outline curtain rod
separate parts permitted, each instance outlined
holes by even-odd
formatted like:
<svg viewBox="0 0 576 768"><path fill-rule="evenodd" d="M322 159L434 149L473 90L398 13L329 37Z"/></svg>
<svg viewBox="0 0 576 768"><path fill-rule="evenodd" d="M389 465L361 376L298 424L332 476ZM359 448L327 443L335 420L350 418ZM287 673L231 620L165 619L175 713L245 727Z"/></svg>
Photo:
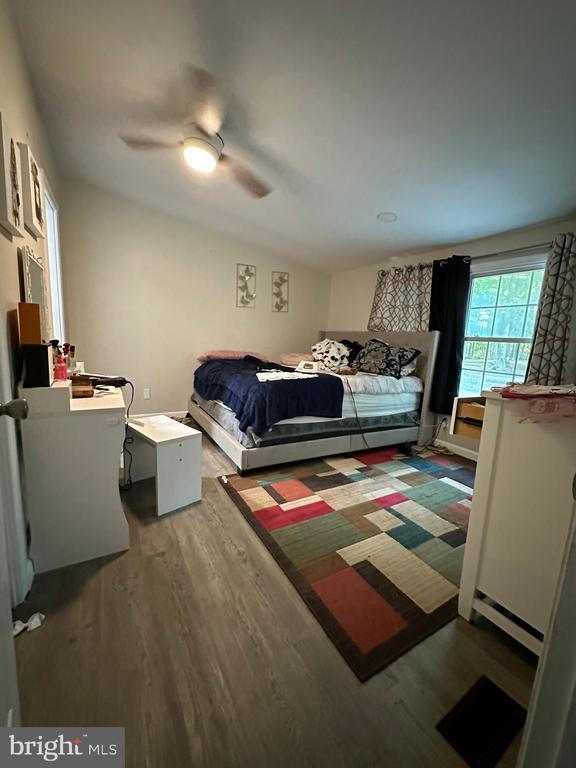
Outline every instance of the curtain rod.
<svg viewBox="0 0 576 768"><path fill-rule="evenodd" d="M521 252L525 252L536 251L543 248L549 249L552 244L552 240L545 241L547 242L517 248L513 249L505 250L473 257L476 260L486 259L501 256L505 256Z"/></svg>

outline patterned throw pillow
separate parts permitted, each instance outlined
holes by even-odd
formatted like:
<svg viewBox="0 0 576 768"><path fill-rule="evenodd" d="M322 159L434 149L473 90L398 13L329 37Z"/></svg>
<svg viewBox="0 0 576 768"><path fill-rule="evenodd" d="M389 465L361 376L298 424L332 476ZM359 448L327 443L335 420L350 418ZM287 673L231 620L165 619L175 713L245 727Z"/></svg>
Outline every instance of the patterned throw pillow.
<svg viewBox="0 0 576 768"><path fill-rule="evenodd" d="M343 344L337 341L330 339L325 339L312 347L312 355L314 360L322 363L324 367L337 373L340 369L348 366L348 348Z"/></svg>
<svg viewBox="0 0 576 768"><path fill-rule="evenodd" d="M342 339L341 343L348 348L348 365L353 367L353 364L358 355L364 348L360 343L346 339Z"/></svg>
<svg viewBox="0 0 576 768"><path fill-rule="evenodd" d="M393 347L384 342L377 339L371 339L367 343L354 362L354 367L363 372L385 375L400 379L403 374L403 368L413 363L421 352L413 348Z"/></svg>

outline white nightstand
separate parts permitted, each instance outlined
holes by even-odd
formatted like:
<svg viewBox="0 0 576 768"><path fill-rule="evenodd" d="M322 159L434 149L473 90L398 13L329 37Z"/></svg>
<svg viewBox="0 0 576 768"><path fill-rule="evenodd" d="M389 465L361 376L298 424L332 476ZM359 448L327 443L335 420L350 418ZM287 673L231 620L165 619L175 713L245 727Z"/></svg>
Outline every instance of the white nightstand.
<svg viewBox="0 0 576 768"><path fill-rule="evenodd" d="M158 416L142 417L129 421L128 434L135 441L128 446L132 456L131 476L133 482L152 477L156 477L156 509L159 516L189 505L201 499L202 457L202 433L183 424L167 416Z"/></svg>

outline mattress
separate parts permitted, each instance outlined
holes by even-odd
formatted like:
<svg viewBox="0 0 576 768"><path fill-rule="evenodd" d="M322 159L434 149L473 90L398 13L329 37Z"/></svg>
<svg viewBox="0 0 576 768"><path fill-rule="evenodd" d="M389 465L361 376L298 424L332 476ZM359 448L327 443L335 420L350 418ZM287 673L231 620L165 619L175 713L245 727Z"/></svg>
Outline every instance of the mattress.
<svg viewBox="0 0 576 768"><path fill-rule="evenodd" d="M192 394L192 401L198 405L232 436L246 448L261 447L348 434L406 427L418 427L420 420L420 404L421 394L416 392L403 392L403 393L379 395L344 395L342 418L299 417L278 422L259 437L250 428L245 432L241 431L235 413L221 402L213 400L205 400L196 393Z"/></svg>
<svg viewBox="0 0 576 768"><path fill-rule="evenodd" d="M389 415L393 415L418 410L420 406L421 394L416 392L404 392L396 394L344 394L342 408L342 419L351 418L370 418ZM321 417L303 416L279 421L276 426L284 424L305 424L335 421L340 420Z"/></svg>
<svg viewBox="0 0 576 768"><path fill-rule="evenodd" d="M408 376L397 379L395 377L379 375L362 372L358 372L356 375L348 376L335 375L342 380L345 393L352 393L356 395L366 395L414 393L422 393L423 389L423 384L420 378L413 376Z"/></svg>

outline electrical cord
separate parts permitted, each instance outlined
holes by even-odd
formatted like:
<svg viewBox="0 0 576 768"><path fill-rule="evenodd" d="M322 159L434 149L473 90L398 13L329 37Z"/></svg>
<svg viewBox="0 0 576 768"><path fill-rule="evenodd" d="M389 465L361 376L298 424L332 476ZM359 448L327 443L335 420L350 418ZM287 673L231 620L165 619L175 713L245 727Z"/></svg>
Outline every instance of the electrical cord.
<svg viewBox="0 0 576 768"><path fill-rule="evenodd" d="M340 377L345 379L349 391L354 409L357 425L359 431L362 437L365 446L368 450L371 447L368 442L365 434L361 424L353 392L349 381L347 377Z"/></svg>
<svg viewBox="0 0 576 768"><path fill-rule="evenodd" d="M134 438L128 435L128 429L130 410L133 404L135 393L135 389L133 384L130 380L126 380L131 389L131 395L129 403L126 410L125 437L124 437L122 453L123 459L124 473L125 482L120 484L120 491L128 491L132 486L132 475L131 475L133 459L133 455L127 446L132 444L134 442Z"/></svg>
<svg viewBox="0 0 576 768"><path fill-rule="evenodd" d="M424 446L412 446L413 453L419 453L425 450L429 450L436 453L450 453L447 450L433 445L437 438L443 425L446 423L447 419L443 418L435 427L434 433L431 439ZM359 431L362 437L364 444L368 449L371 447L368 442L364 431L361 424L353 392L350 383L346 377L346 382L352 401L355 413L357 425Z"/></svg>
<svg viewBox="0 0 576 768"><path fill-rule="evenodd" d="M414 453L421 453L424 451L430 451L439 454L448 454L452 452L447 449L439 446L433 446L438 437L442 428L448 420L447 417L443 417L434 427L434 432L432 437L425 445L415 446L413 448Z"/></svg>

